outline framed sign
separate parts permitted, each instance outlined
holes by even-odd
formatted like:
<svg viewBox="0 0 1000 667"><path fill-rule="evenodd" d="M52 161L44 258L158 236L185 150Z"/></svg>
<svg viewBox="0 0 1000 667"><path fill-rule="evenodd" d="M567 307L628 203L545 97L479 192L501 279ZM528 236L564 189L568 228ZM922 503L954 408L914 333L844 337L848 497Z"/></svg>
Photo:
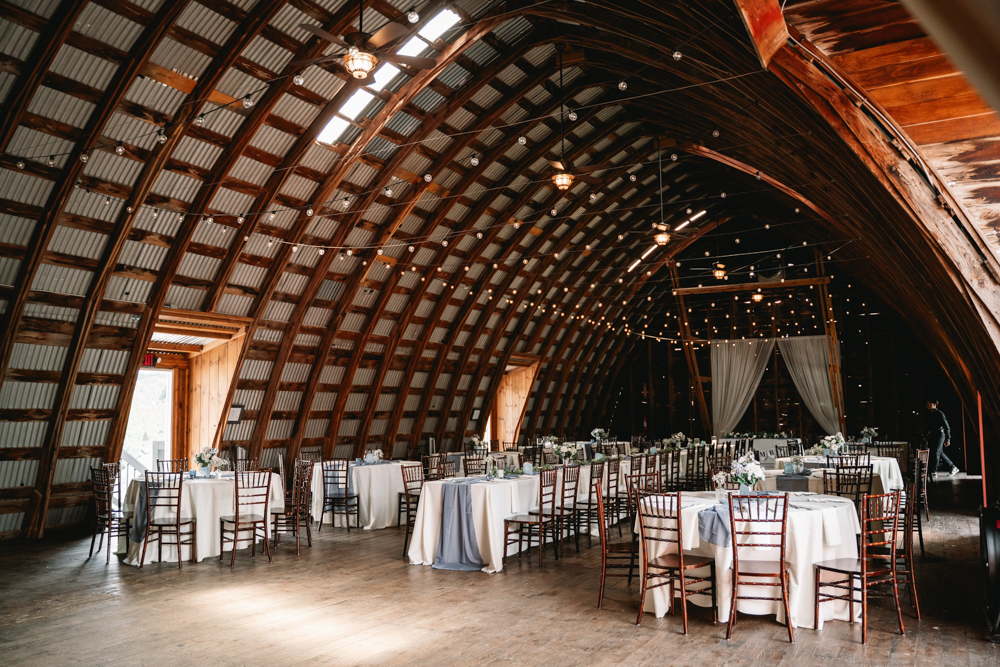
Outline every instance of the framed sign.
<svg viewBox="0 0 1000 667"><path fill-rule="evenodd" d="M481 412L480 409L474 409L472 416L472 420L475 421L479 420Z"/></svg>
<svg viewBox="0 0 1000 667"><path fill-rule="evenodd" d="M244 409L244 405L234 405L231 406L227 420L227 424L237 424L241 422Z"/></svg>

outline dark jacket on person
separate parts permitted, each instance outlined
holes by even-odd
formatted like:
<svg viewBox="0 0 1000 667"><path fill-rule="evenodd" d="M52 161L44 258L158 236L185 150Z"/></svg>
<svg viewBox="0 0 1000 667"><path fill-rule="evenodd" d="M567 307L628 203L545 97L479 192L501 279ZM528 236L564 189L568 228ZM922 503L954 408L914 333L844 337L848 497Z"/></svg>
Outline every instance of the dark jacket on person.
<svg viewBox="0 0 1000 667"><path fill-rule="evenodd" d="M924 433L928 436L935 436L943 431L946 442L951 440L950 426L943 412L935 408L935 409L924 412Z"/></svg>

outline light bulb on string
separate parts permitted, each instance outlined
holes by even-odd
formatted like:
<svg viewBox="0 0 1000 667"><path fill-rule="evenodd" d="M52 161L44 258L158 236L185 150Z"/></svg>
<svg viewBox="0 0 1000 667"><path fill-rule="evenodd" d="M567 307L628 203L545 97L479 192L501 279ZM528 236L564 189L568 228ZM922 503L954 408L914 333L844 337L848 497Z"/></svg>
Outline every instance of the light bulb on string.
<svg viewBox="0 0 1000 667"><path fill-rule="evenodd" d="M480 164L480 160L477 154L473 154L471 158L470 159L470 165L474 167L478 166Z"/></svg>
<svg viewBox="0 0 1000 667"><path fill-rule="evenodd" d="M314 211L312 207L308 207L305 212L307 216L311 217L314 213Z"/></svg>
<svg viewBox="0 0 1000 667"><path fill-rule="evenodd" d="M242 225L244 223L245 219L243 215L239 214L236 219L236 221L238 225Z"/></svg>
<svg viewBox="0 0 1000 667"><path fill-rule="evenodd" d="M618 89L623 92L626 91L628 86L626 81L625 80L621 80L618 84Z"/></svg>
<svg viewBox="0 0 1000 667"><path fill-rule="evenodd" d="M157 138L158 143L162 144L166 143L168 138L164 130L161 129L157 134L156 140Z"/></svg>
<svg viewBox="0 0 1000 667"><path fill-rule="evenodd" d="M269 213L268 218L269 221L273 221L275 219L276 215L276 213L272 211L272 212Z"/></svg>
<svg viewBox="0 0 1000 667"><path fill-rule="evenodd" d="M297 72L293 77L293 83L298 86L302 86L305 80L303 75L301 72Z"/></svg>
<svg viewBox="0 0 1000 667"><path fill-rule="evenodd" d="M85 163L87 162L89 158L87 152L82 152L84 153L81 153L79 158L81 162Z"/></svg>
<svg viewBox="0 0 1000 667"><path fill-rule="evenodd" d="M384 193L386 197L391 197L393 193L392 189L387 186L387 187L384 188Z"/></svg>
<svg viewBox="0 0 1000 667"><path fill-rule="evenodd" d="M242 103L243 107L248 109L254 106L254 102L250 95L247 95L243 98Z"/></svg>
<svg viewBox="0 0 1000 667"><path fill-rule="evenodd" d="M23 160L19 160L15 163L19 170L20 169L25 169L27 163Z"/></svg>
<svg viewBox="0 0 1000 667"><path fill-rule="evenodd" d="M325 249L323 248L319 248L318 250L318 254L321 256L325 255Z"/></svg>
<svg viewBox="0 0 1000 667"><path fill-rule="evenodd" d="M575 122L578 118L578 113L574 110L570 110L568 114L568 118L571 122Z"/></svg>
<svg viewBox="0 0 1000 667"><path fill-rule="evenodd" d="M407 19L409 23L414 24L418 22L420 18L419 14L415 7L410 9L407 13Z"/></svg>
<svg viewBox="0 0 1000 667"><path fill-rule="evenodd" d="M522 146L526 145L527 141L527 138L523 135L519 135L517 140L518 144L522 145Z"/></svg>
<svg viewBox="0 0 1000 667"><path fill-rule="evenodd" d="M350 204L349 198L345 197L342 202L342 207L345 209L349 208Z"/></svg>
<svg viewBox="0 0 1000 667"><path fill-rule="evenodd" d="M125 150L124 146L122 142L118 142L118 143L115 148L115 152L120 156L124 155L125 154Z"/></svg>
<svg viewBox="0 0 1000 667"><path fill-rule="evenodd" d="M675 50L672 55L672 56L675 61L679 61L681 60L683 56L681 52Z"/></svg>
<svg viewBox="0 0 1000 667"><path fill-rule="evenodd" d="M54 156L50 156L47 161L46 164L50 167L54 166L55 161Z"/></svg>
<svg viewBox="0 0 1000 667"><path fill-rule="evenodd" d="M428 183L432 182L433 178L432 174L428 173L424 173L423 178L424 182Z"/></svg>
<svg viewBox="0 0 1000 667"><path fill-rule="evenodd" d="M205 121L205 117L204 114L200 114L195 117L194 121L193 121L195 125L199 127L203 126Z"/></svg>

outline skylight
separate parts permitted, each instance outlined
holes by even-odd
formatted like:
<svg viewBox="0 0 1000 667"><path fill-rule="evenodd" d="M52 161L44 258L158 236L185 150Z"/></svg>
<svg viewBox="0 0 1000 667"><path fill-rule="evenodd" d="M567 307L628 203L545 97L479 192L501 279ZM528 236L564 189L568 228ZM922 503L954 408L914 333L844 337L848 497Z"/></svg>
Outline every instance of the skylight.
<svg viewBox="0 0 1000 667"><path fill-rule="evenodd" d="M460 18L458 14L448 8L439 13L424 26L418 33L422 37L430 42L432 42L437 39L445 32L459 22Z"/></svg>

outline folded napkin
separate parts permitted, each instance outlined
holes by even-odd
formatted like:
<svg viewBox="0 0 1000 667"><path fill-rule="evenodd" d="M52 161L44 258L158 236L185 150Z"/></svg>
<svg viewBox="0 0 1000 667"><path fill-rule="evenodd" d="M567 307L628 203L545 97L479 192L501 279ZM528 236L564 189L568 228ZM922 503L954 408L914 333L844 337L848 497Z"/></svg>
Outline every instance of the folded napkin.
<svg viewBox="0 0 1000 667"><path fill-rule="evenodd" d="M717 504L698 512L699 538L704 541L723 547L729 547L732 542L729 511L727 507L721 504Z"/></svg>

